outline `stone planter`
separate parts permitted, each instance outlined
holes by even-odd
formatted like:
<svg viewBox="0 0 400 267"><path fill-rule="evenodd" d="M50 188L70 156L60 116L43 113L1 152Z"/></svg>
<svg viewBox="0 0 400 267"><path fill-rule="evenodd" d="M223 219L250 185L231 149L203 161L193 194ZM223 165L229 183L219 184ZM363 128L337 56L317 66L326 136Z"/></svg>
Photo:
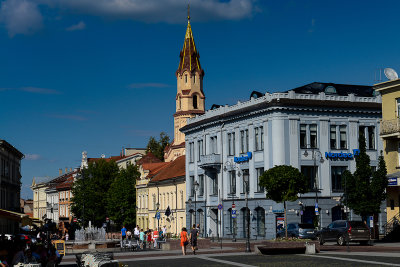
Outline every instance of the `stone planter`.
<svg viewBox="0 0 400 267"><path fill-rule="evenodd" d="M318 241L299 241L295 240L297 241L266 241L261 244L256 246L255 249L256 252L259 251L263 254L271 255L278 254L302 254L306 253L306 242L310 245L315 245L315 252L319 252L320 250L320 245ZM309 246L308 249L308 253L312 253L312 251L311 246Z"/></svg>

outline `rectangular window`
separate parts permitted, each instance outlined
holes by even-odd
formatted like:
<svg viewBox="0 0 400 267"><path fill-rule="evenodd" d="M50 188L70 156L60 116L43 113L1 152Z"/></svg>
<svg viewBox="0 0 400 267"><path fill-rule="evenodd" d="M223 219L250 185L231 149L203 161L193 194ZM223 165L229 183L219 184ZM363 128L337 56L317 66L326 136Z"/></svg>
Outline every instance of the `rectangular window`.
<svg viewBox="0 0 400 267"><path fill-rule="evenodd" d="M343 172L348 168L344 166L335 166L331 168L331 178L332 188L332 192L343 192L342 182L342 178Z"/></svg>
<svg viewBox="0 0 400 267"><path fill-rule="evenodd" d="M400 98L397 98L396 101L396 114L399 119L400 116L400 112L399 114L400 110Z"/></svg>
<svg viewBox="0 0 400 267"><path fill-rule="evenodd" d="M257 182L257 192L263 192L264 190L264 188L259 185L260 179L259 181L260 176L264 173L264 168L256 168Z"/></svg>
<svg viewBox="0 0 400 267"><path fill-rule="evenodd" d="M307 177L308 179L308 186L310 190L310 191L314 191L316 187L315 179L316 177L316 173L317 167L314 168L314 166L301 166L301 173Z"/></svg>
<svg viewBox="0 0 400 267"><path fill-rule="evenodd" d="M213 195L217 195L218 193L218 177L216 173L212 173L210 177L211 181L212 188L211 193Z"/></svg>
<svg viewBox="0 0 400 267"><path fill-rule="evenodd" d="M263 126L254 128L254 132L255 148L256 151L263 150Z"/></svg>
<svg viewBox="0 0 400 267"><path fill-rule="evenodd" d="M318 144L317 139L317 126L316 124L312 124L309 126L310 140L310 147L313 148L317 148Z"/></svg>
<svg viewBox="0 0 400 267"><path fill-rule="evenodd" d="M200 175L198 176L199 178L199 195L202 196L204 195L204 175Z"/></svg>
<svg viewBox="0 0 400 267"><path fill-rule="evenodd" d="M365 137L365 131L366 127L364 126L359 126L359 136L361 136L361 135Z"/></svg>
<svg viewBox="0 0 400 267"><path fill-rule="evenodd" d="M248 178L249 174L249 170L248 169L244 169L242 173L243 174L242 185L242 193L245 193L247 189L247 193L248 192L249 186L248 184L246 188L246 185L244 181L246 180L250 180Z"/></svg>
<svg viewBox="0 0 400 267"><path fill-rule="evenodd" d="M337 147L337 140L336 131L336 127L335 125L331 125L330 128L330 148L332 149L336 149Z"/></svg>
<svg viewBox="0 0 400 267"><path fill-rule="evenodd" d="M301 124L300 127L300 148L307 148L307 137L306 126L305 124Z"/></svg>
<svg viewBox="0 0 400 267"><path fill-rule="evenodd" d="M228 155L232 156L235 155L235 133L229 133L228 136Z"/></svg>
<svg viewBox="0 0 400 267"><path fill-rule="evenodd" d="M247 153L249 150L249 134L248 130L245 130L246 144L246 149L245 153Z"/></svg>
<svg viewBox="0 0 400 267"><path fill-rule="evenodd" d="M368 149L373 150L375 149L375 127L373 126L369 126L368 129Z"/></svg>
<svg viewBox="0 0 400 267"><path fill-rule="evenodd" d="M195 143L191 142L189 144L189 162L194 162L194 144Z"/></svg>
<svg viewBox="0 0 400 267"><path fill-rule="evenodd" d="M217 151L217 136L214 136L210 138L210 154L215 154L219 153Z"/></svg>
<svg viewBox="0 0 400 267"><path fill-rule="evenodd" d="M347 127L345 125L341 125L340 127L339 125L340 141L340 149L347 149Z"/></svg>
<svg viewBox="0 0 400 267"><path fill-rule="evenodd" d="M245 133L242 129L242 131L240 131L240 153L245 153Z"/></svg>
<svg viewBox="0 0 400 267"><path fill-rule="evenodd" d="M202 156L204 155L203 150L203 140L199 140L197 141L198 151L198 161L200 161L201 157Z"/></svg>
<svg viewBox="0 0 400 267"><path fill-rule="evenodd" d="M230 184L229 182L230 188L229 193L231 194L235 194L236 192L236 172L234 169L233 171L229 171L229 178Z"/></svg>
<svg viewBox="0 0 400 267"><path fill-rule="evenodd" d="M194 185L194 176L190 176L190 197L193 197L194 195L194 190L195 192Z"/></svg>
<svg viewBox="0 0 400 267"><path fill-rule="evenodd" d="M394 202L394 201L392 198L390 201L390 206L391 210L394 210L394 205L395 207Z"/></svg>

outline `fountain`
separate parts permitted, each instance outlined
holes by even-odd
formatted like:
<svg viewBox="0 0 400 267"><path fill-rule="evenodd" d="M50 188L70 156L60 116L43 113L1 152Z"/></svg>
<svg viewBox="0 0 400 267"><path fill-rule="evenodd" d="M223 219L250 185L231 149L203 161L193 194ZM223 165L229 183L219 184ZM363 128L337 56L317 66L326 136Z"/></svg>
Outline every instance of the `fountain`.
<svg viewBox="0 0 400 267"><path fill-rule="evenodd" d="M81 249L96 250L96 248L107 248L112 244L110 243L115 243L115 241L106 239L106 232L104 228L99 228L91 226L91 223L89 223L89 226L75 231L75 240L73 241L67 241L67 243L71 243L72 245L72 249Z"/></svg>

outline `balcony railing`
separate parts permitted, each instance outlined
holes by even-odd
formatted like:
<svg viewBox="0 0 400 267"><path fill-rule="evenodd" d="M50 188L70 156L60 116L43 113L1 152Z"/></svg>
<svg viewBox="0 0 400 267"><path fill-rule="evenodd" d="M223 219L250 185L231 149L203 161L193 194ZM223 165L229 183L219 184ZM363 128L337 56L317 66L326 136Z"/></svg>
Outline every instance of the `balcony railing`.
<svg viewBox="0 0 400 267"><path fill-rule="evenodd" d="M381 120L380 133L381 136L395 134L400 134L400 119L395 119L393 120Z"/></svg>
<svg viewBox="0 0 400 267"><path fill-rule="evenodd" d="M200 167L207 167L207 166L211 167L216 165L220 165L222 163L221 156L220 154L211 154L207 155L202 155L200 158L200 164L199 162Z"/></svg>

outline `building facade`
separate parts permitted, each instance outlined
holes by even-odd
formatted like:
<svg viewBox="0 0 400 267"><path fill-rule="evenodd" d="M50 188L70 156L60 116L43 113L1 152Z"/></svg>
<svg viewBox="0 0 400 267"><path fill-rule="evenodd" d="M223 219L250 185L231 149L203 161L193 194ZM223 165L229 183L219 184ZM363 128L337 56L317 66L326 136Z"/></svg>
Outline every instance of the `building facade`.
<svg viewBox="0 0 400 267"><path fill-rule="evenodd" d="M33 177L31 188L33 192L33 217L40 220L44 220L46 218L47 210L47 199L46 190L48 187L48 183L53 179L50 177Z"/></svg>
<svg viewBox="0 0 400 267"><path fill-rule="evenodd" d="M400 79L389 81L375 85L374 89L382 95L382 119L381 123L380 136L383 140L383 145L384 157L386 164L388 174L387 201L387 221L392 222L395 217L398 221L400 218L400 173L399 169L400 167L400 110Z"/></svg>
<svg viewBox="0 0 400 267"><path fill-rule="evenodd" d="M0 217L0 232L5 233L13 233L18 230L18 224L20 220L20 216L13 213L17 212L20 213L20 201L21 179L21 161L24 156L20 151L6 141L0 139L0 209L9 215Z"/></svg>
<svg viewBox="0 0 400 267"><path fill-rule="evenodd" d="M208 111L203 115L188 120L187 125L180 130L186 135L186 198L191 200L186 205L188 227L192 222L200 223L202 232L207 236L246 237L245 177L249 179L248 190L250 217L250 238L275 238L277 228L283 219L283 204L266 199L265 190L258 185L259 177L264 171L277 165L290 165L297 168L309 178L310 192L300 195L298 201L287 203L287 223L298 222L315 223L320 227L324 227L334 220L341 219L347 215L349 219L360 219L342 204L343 189L342 182L342 174L345 169L354 172L355 168L354 154L357 154L359 134L363 134L367 140L367 152L371 159L371 166L377 166L379 153L382 148L382 143L377 136L381 114L381 98L373 96L372 87L363 86L317 83L313 83L282 93L265 94L253 92L249 101L239 102L232 106L223 106ZM382 225L387 216L383 212L378 219L378 224ZM316 202L318 206L318 217L315 211Z"/></svg>
<svg viewBox="0 0 400 267"><path fill-rule="evenodd" d="M186 227L186 216L185 201L186 197L185 174L185 156L183 155L171 162L168 162L166 166L150 179L147 185L148 191L148 207L149 229L156 229L159 227L166 226L168 234L177 235L181 232L182 227ZM165 212L169 209L170 214L168 216ZM157 213L159 213L159 217L157 217Z"/></svg>

